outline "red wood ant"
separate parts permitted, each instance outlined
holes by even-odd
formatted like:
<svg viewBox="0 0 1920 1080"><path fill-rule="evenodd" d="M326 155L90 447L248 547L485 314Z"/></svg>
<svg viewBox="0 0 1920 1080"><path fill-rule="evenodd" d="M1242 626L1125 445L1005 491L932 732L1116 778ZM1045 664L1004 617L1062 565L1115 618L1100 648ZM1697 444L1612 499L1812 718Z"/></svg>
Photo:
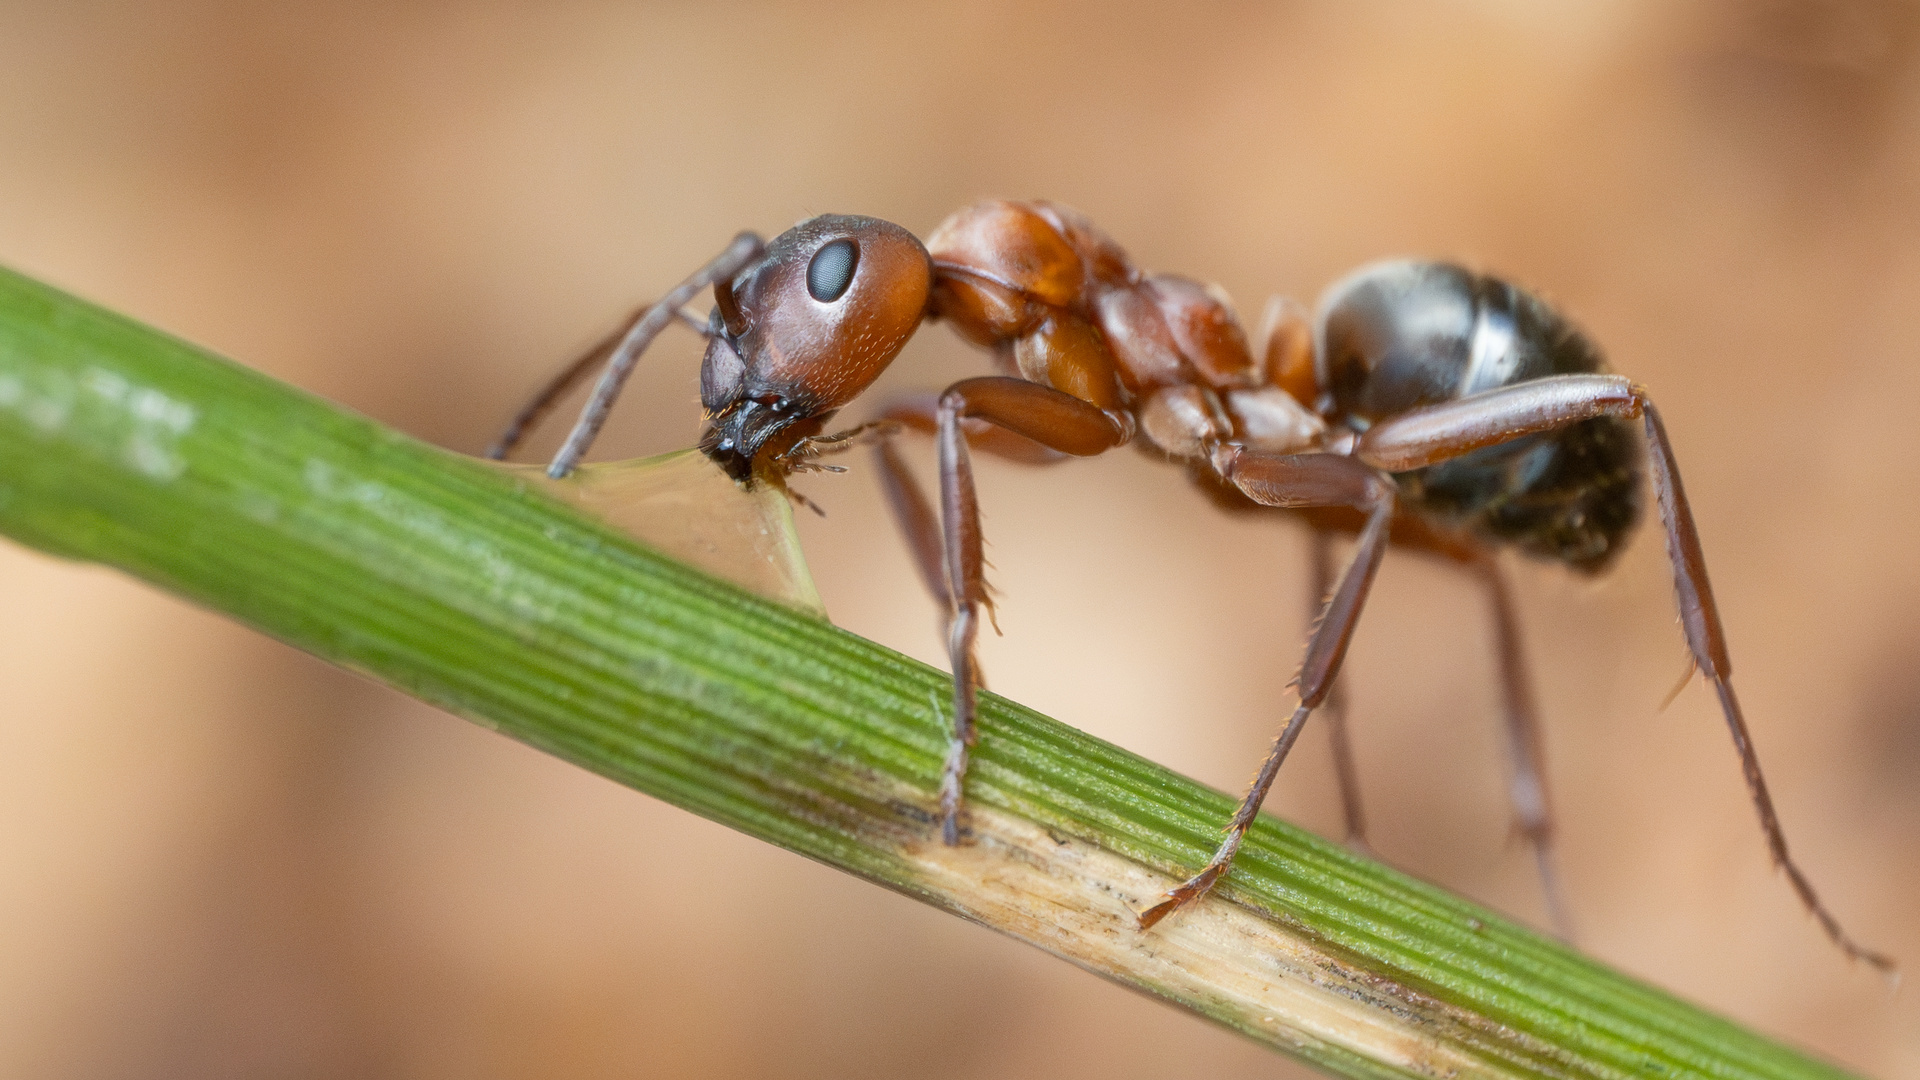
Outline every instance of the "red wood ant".
<svg viewBox="0 0 1920 1080"><path fill-rule="evenodd" d="M1695 527L1661 418L1646 390L1607 368L1589 339L1540 299L1504 281L1444 263L1389 261L1361 269L1330 289L1316 318L1276 300L1254 350L1223 295L1183 276L1144 273L1084 217L1057 204L1001 201L977 204L948 217L925 245L899 226L868 217L830 215L811 218L767 242L743 232L718 257L562 372L519 414L488 456L503 458L562 393L598 367L605 371L548 473L565 477L593 441L638 356L670 321L683 321L707 338L700 392L708 423L698 446L740 483L779 482L825 453L873 442L886 493L926 585L946 612L954 683L952 733L939 799L944 842L958 844L979 673L973 650L983 609L991 615L970 449L1036 464L1137 444L1180 464L1218 502L1230 508L1283 507L1301 512L1313 526L1318 609L1296 682L1299 704L1268 754L1210 863L1138 916L1143 930L1207 893L1226 871L1309 714L1322 707L1332 725L1349 840L1365 844L1354 774L1334 681L1384 552L1391 544L1438 553L1473 569L1487 587L1497 634L1517 822L1535 850L1556 922L1565 927L1551 863L1552 826L1537 728L1512 604L1493 554L1505 546L1591 574L1606 569L1641 516L1641 472L1650 471L1692 663L1716 690L1774 861L1836 946L1883 970L1892 962L1848 938L1791 858L1730 680L1730 661ZM828 436L825 423L871 384L924 321L938 318L992 352L1004 374L961 380L938 395L897 401L870 424ZM941 484L937 516L891 443L903 428L935 436ZM1328 536L1357 533L1353 561L1333 580ZM704 324L681 309L710 285L715 305Z"/></svg>

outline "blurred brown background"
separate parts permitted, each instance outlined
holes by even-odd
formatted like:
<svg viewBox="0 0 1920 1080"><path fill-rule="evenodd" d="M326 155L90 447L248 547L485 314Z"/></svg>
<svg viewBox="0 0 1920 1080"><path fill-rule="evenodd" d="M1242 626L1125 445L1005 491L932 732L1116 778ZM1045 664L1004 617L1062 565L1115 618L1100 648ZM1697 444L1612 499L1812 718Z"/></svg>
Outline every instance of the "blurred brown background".
<svg viewBox="0 0 1920 1080"><path fill-rule="evenodd" d="M1051 8L985 0L929 6L0 3L0 259L444 445L474 452L551 366L748 227L770 234L817 211L867 212L925 232L978 196L1051 197L1088 211L1145 265L1220 280L1250 317L1272 290L1307 298L1358 262L1398 253L1458 257L1528 282L1563 304L1664 406L1701 525L1758 745L1797 854L1858 937L1920 966L1920 561L1913 558L1920 395L1920 6L1896 0L1593 0ZM1303 1071L1229 1035L990 934L615 787L117 577L2 547L0 582L0 1075L25 1077L1241 1076ZM1771 870L1712 696L1696 686L1659 711L1684 662L1661 544L1648 532L1604 582L1519 567L1561 818L1566 884L1585 947L1608 962L1872 1075L1920 1077L1920 1004L1833 951ZM1224 520L1166 468L1124 453L1043 472L986 464L981 481L1007 636L985 646L996 689L1218 786L1239 789L1280 720L1303 629L1303 535L1286 520ZM1479 595L1444 567L1390 559L1347 667L1375 842L1392 862L1538 925L1543 910L1525 849L1508 842L1491 667ZM937 663L932 616L864 471L805 484L832 516L803 525L823 594L841 625ZM696 430L696 344L683 334L648 357L601 451L618 457L690 445ZM1338 826L1323 734L1310 729L1270 806L1327 834ZM933 387L984 366L939 327L911 345L885 385Z"/></svg>

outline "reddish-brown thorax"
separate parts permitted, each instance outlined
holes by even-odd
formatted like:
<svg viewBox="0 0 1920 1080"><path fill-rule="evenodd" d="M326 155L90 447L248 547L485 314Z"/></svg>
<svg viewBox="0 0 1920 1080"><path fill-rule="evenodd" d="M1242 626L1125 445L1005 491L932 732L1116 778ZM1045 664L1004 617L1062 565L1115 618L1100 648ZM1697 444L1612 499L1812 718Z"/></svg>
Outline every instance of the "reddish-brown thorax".
<svg viewBox="0 0 1920 1080"><path fill-rule="evenodd" d="M1152 443L1175 457L1197 457L1208 444L1231 440L1271 449L1306 448L1324 427L1311 408L1319 393L1313 377L1309 325L1302 311L1290 310L1258 361L1230 304L1219 291L1178 275L1142 273L1118 246L1078 213L1052 203L996 201L966 207L943 222L926 243L935 267L929 314L948 320L962 336L992 349L1010 374L1063 391L1110 412L1129 414Z"/></svg>

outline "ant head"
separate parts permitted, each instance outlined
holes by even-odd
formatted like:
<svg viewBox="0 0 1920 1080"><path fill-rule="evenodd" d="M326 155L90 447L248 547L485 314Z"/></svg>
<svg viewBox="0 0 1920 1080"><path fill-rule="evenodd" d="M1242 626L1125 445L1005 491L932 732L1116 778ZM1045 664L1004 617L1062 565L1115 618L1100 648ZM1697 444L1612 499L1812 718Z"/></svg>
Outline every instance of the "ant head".
<svg viewBox="0 0 1920 1080"><path fill-rule="evenodd" d="M755 460L765 452L780 452L819 430L826 419L871 384L903 347L926 313L932 273L930 256L917 238L897 225L865 216L825 215L804 222L771 240L761 261L714 287L716 306L710 320L711 339L702 367L701 398L710 422L699 447L738 480L749 480Z"/></svg>

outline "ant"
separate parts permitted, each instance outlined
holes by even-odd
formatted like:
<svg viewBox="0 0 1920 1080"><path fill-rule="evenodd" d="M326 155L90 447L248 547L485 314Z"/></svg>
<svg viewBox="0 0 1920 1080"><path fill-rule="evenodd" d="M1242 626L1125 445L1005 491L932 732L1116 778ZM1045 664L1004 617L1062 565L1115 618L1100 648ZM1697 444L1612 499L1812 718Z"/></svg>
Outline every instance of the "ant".
<svg viewBox="0 0 1920 1080"><path fill-rule="evenodd" d="M975 732L978 621L991 613L970 451L1038 465L1136 444L1181 465L1209 496L1228 509L1291 508L1312 525L1316 616L1294 686L1299 699L1207 865L1137 916L1144 930L1206 894L1226 872L1309 714L1322 708L1331 726L1349 842L1366 844L1336 678L1381 559L1390 545L1438 554L1470 569L1485 584L1495 624L1517 825L1534 849L1555 923L1567 927L1552 867L1552 821L1515 610L1494 556L1504 547L1591 574L1608 568L1642 514L1642 472L1650 473L1692 666L1715 688L1774 862L1830 939L1847 955L1887 971L1893 961L1852 941L1791 858L1730 680L1731 664L1699 540L1662 419L1645 388L1607 370L1598 348L1544 301L1510 283L1443 262L1392 261L1366 265L1329 289L1315 318L1288 301L1272 302L1255 350L1223 293L1181 276L1145 273L1081 214L1049 202L987 201L952 214L924 245L901 226L862 216L816 216L767 241L743 231L712 261L561 372L517 416L487 456L503 459L561 395L597 368L604 370L548 475L566 477L590 446L639 355L670 322L683 321L707 339L700 394L707 421L698 447L740 484L781 483L793 472L829 468L818 456L872 443L886 495L927 587L944 611L954 684L951 738L939 795L943 841L960 844L963 785ZM941 393L894 401L871 423L830 435L825 425L883 372L923 321L941 319L993 354L1003 374L963 379ZM937 515L895 449L892 438L909 428L935 437L941 486ZM1354 557L1335 580L1329 538L1357 534ZM708 286L715 304L704 323L682 309Z"/></svg>

